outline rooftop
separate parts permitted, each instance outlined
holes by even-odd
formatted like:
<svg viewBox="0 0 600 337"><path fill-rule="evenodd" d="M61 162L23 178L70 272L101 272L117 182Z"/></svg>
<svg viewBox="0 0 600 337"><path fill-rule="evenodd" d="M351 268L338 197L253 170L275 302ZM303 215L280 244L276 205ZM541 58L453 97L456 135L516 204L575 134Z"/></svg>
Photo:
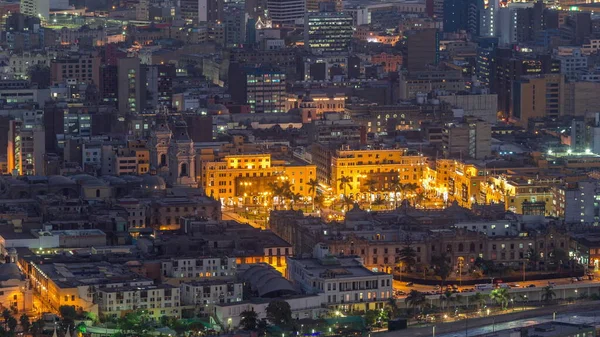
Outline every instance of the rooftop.
<svg viewBox="0 0 600 337"><path fill-rule="evenodd" d="M334 278L338 279L343 278L349 278L364 277L376 275L387 275L384 273L379 273L371 271L363 266L359 259L355 256L343 257L335 257L330 255L320 259L314 258L288 258L301 264L302 264L303 268L315 275L317 275L321 278L329 279Z"/></svg>

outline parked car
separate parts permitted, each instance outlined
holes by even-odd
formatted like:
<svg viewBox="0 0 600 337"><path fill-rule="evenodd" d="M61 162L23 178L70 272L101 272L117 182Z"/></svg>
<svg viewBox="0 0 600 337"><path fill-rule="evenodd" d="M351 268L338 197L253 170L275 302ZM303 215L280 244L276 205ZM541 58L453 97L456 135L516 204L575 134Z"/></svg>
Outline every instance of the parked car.
<svg viewBox="0 0 600 337"><path fill-rule="evenodd" d="M406 285L408 287L410 287L414 285L414 283L412 282L407 282Z"/></svg>
<svg viewBox="0 0 600 337"><path fill-rule="evenodd" d="M577 277L572 277L571 280L573 282L578 282L579 281Z"/></svg>
<svg viewBox="0 0 600 337"><path fill-rule="evenodd" d="M533 284L530 284L526 287L529 288L534 288L537 287Z"/></svg>

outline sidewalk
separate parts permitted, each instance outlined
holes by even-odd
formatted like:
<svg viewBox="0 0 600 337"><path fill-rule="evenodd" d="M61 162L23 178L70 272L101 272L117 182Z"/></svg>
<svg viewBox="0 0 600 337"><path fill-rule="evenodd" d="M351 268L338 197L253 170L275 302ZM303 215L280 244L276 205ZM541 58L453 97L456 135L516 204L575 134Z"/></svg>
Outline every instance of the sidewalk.
<svg viewBox="0 0 600 337"><path fill-rule="evenodd" d="M578 304L572 304L552 305L547 307L525 311L519 311L502 315L494 315L482 318L468 319L468 329L489 325L496 323L502 323L520 319L532 318L535 317L549 315L555 312L558 314L576 310L578 311L588 309L597 309L600 304L600 301L588 301ZM409 328L405 330L377 333L373 333L372 336L377 337L407 337L432 336L432 328L435 324L436 335L460 331L464 331L467 326L466 320L462 320L454 322L432 324L428 326L416 328Z"/></svg>

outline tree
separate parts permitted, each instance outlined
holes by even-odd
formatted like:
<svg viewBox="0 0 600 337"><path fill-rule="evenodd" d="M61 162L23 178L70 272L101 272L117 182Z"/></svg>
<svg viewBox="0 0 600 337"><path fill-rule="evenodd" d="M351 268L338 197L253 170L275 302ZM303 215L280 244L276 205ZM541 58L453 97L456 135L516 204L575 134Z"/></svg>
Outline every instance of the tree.
<svg viewBox="0 0 600 337"><path fill-rule="evenodd" d="M375 310L367 310L364 316L366 326L372 326L376 323L379 316L379 311Z"/></svg>
<svg viewBox="0 0 600 337"><path fill-rule="evenodd" d="M240 317L241 315L240 326L243 330L246 330L251 331L256 330L258 323L258 318L257 313L253 310L248 310L241 312Z"/></svg>
<svg viewBox="0 0 600 337"><path fill-rule="evenodd" d="M31 325L29 318L26 314L22 314L19 319L20 323L21 326L24 332L27 333L30 331Z"/></svg>
<svg viewBox="0 0 600 337"><path fill-rule="evenodd" d="M344 197L348 196L347 195L347 190L348 188L352 189L352 185L351 184L353 180L352 177L348 176L343 176L338 179L339 184L339 188L343 190L344 192Z"/></svg>
<svg viewBox="0 0 600 337"><path fill-rule="evenodd" d="M71 306L64 305L59 307L59 312L62 319L61 321L61 325L63 329L74 326L74 321L77 317L77 313L75 307Z"/></svg>
<svg viewBox="0 0 600 337"><path fill-rule="evenodd" d="M416 251L412 246L413 242L410 234L407 234L404 239L404 247L400 250L399 254L400 260L407 269L408 273L412 271L412 267L416 265Z"/></svg>
<svg viewBox="0 0 600 337"><path fill-rule="evenodd" d="M471 297L471 300L476 306L478 310L481 306L485 304L486 300L485 296L481 293L477 292L479 293L477 293Z"/></svg>
<svg viewBox="0 0 600 337"><path fill-rule="evenodd" d="M289 325L292 321L291 310L290 305L285 301L279 300L275 300L270 302L266 309L267 320L273 324L281 327L285 327Z"/></svg>
<svg viewBox="0 0 600 337"><path fill-rule="evenodd" d="M422 306L426 303L426 297L424 293L418 291L414 289L410 291L405 300L406 304L413 309L418 307L420 312Z"/></svg>
<svg viewBox="0 0 600 337"><path fill-rule="evenodd" d="M445 253L441 253L441 254L433 256L431 259L431 266L433 267L435 275L441 278L443 285L450 274L452 270L451 264L450 263L450 259Z"/></svg>
<svg viewBox="0 0 600 337"><path fill-rule="evenodd" d="M9 318L13 316L12 315L9 309L4 309L2 312L3 322L4 320L4 326L6 330L7 328L7 323Z"/></svg>
<svg viewBox="0 0 600 337"><path fill-rule="evenodd" d="M307 183L308 187L309 185L308 191L312 196L312 209L314 213L315 207L315 200L318 184L319 186L319 182L316 180L311 178Z"/></svg>
<svg viewBox="0 0 600 337"><path fill-rule="evenodd" d="M13 317L9 317L7 321L7 325L9 332L13 335L15 331L18 324L17 320Z"/></svg>
<svg viewBox="0 0 600 337"><path fill-rule="evenodd" d="M532 247L530 247L527 253L527 257L528 263L534 270L538 270L539 257L539 253Z"/></svg>
<svg viewBox="0 0 600 337"><path fill-rule="evenodd" d="M549 253L552 263L559 266L560 267L566 262L569 260L567 253L563 250L559 248L555 248Z"/></svg>
<svg viewBox="0 0 600 337"><path fill-rule="evenodd" d="M132 312L128 313L124 316L118 319L117 325L122 334L127 336L130 335L138 337L142 337L149 336L153 330L150 323L151 321L147 314L147 312L142 310Z"/></svg>
<svg viewBox="0 0 600 337"><path fill-rule="evenodd" d="M499 288L491 291L490 295L489 295L491 300L495 301L497 304L501 305L502 309L504 310L507 308L510 297L508 293L508 289L506 288Z"/></svg>
<svg viewBox="0 0 600 337"><path fill-rule="evenodd" d="M392 297L390 297L387 302L387 306L389 310L390 314L391 317L394 318L397 316L399 308L398 307L396 299L395 299Z"/></svg>
<svg viewBox="0 0 600 337"><path fill-rule="evenodd" d="M552 302L555 297L556 297L556 293L554 291L551 286L547 286L543 288L542 289L541 298L544 302L548 303Z"/></svg>
<svg viewBox="0 0 600 337"><path fill-rule="evenodd" d="M38 335L42 333L44 326L44 321L41 319L35 321L31 324L31 328L30 332L32 333L33 337L37 337Z"/></svg>
<svg viewBox="0 0 600 337"><path fill-rule="evenodd" d="M363 187L364 185L366 189L368 194L369 207L370 206L372 205L372 199L371 197L373 188L378 184L377 180L370 178L363 182Z"/></svg>

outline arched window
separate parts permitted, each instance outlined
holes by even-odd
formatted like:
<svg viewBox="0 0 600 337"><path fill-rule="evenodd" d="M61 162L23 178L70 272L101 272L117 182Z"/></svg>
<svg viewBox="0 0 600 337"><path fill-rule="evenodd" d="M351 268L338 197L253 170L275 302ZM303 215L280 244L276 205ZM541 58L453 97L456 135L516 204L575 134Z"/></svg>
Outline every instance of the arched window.
<svg viewBox="0 0 600 337"><path fill-rule="evenodd" d="M161 166L165 166L166 164L166 154L161 154L160 157L160 164Z"/></svg>
<svg viewBox="0 0 600 337"><path fill-rule="evenodd" d="M100 196L100 191L98 188L96 191L96 197L99 198Z"/></svg>
<svg viewBox="0 0 600 337"><path fill-rule="evenodd" d="M186 163L183 163L181 164L180 177L184 177L188 176L188 168Z"/></svg>
<svg viewBox="0 0 600 337"><path fill-rule="evenodd" d="M470 247L469 251L471 252L475 252L475 245L472 241L472 243L470 243Z"/></svg>
<svg viewBox="0 0 600 337"><path fill-rule="evenodd" d="M450 244L448 244L446 250L447 252L451 252L452 250L452 245Z"/></svg>
<svg viewBox="0 0 600 337"><path fill-rule="evenodd" d="M463 243L459 243L458 247L458 251L461 252L464 250L464 246Z"/></svg>

